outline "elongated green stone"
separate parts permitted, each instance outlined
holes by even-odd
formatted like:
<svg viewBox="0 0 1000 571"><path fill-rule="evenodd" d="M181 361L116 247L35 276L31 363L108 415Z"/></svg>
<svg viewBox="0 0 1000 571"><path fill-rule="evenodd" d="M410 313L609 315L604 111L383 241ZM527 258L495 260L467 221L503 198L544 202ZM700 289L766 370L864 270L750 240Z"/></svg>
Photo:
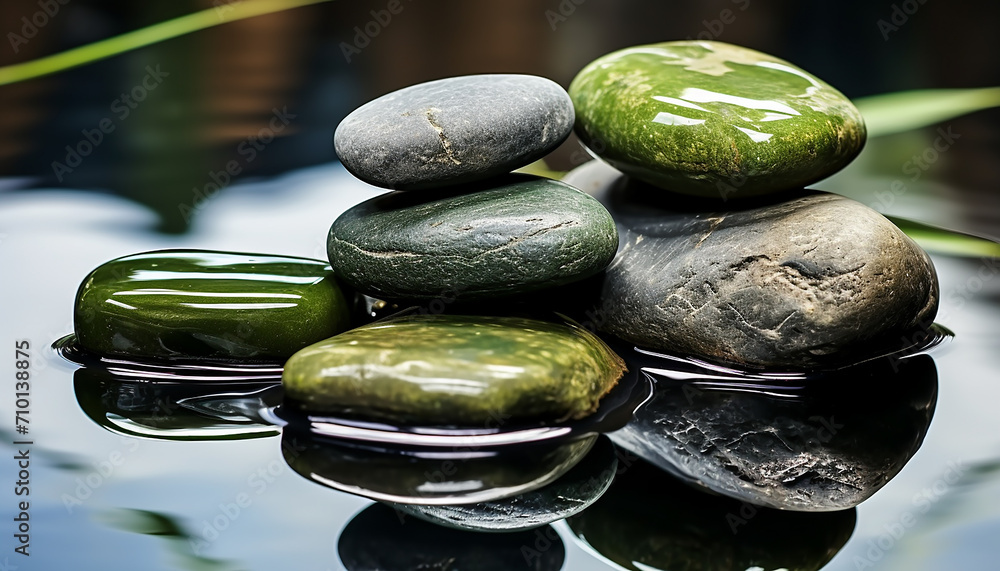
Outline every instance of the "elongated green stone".
<svg viewBox="0 0 1000 571"><path fill-rule="evenodd" d="M801 187L824 178L843 168L860 152L866 137L864 122L858 110L844 95L809 73L785 61L760 52L720 42L704 41L678 41L627 48L601 57L582 69L568 89L576 110L576 132L586 146L624 173L670 191L719 198L755 195Z"/></svg>
<svg viewBox="0 0 1000 571"><path fill-rule="evenodd" d="M287 361L282 378L286 396L308 410L334 413L359 418L419 425L452 425L492 427L523 420L558 420L583 417L594 411L600 398L614 386L625 370L623 361L593 334L579 327L513 317L414 315L380 321L345 333L303 349Z"/></svg>
<svg viewBox="0 0 1000 571"><path fill-rule="evenodd" d="M88 275L78 290L75 309L75 332L81 347L101 354L147 358L283 360L305 346L343 331L348 325L347 303L326 262L292 257L190 250L166 250L133 255L107 262Z"/></svg>
<svg viewBox="0 0 1000 571"><path fill-rule="evenodd" d="M388 300L451 298L462 300L481 300L541 290L582 280L603 270L612 261L619 243L614 221L602 205L584 193L557 181L525 175L513 175L480 186L467 185L445 191L397 192L382 195L348 209L332 224L328 241L328 256L339 278L363 293Z"/></svg>

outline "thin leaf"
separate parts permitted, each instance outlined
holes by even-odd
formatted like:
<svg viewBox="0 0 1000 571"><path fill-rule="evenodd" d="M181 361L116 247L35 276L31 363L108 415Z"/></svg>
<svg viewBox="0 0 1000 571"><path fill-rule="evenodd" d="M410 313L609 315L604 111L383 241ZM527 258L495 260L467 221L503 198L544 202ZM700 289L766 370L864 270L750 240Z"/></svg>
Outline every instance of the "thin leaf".
<svg viewBox="0 0 1000 571"><path fill-rule="evenodd" d="M911 130L931 125L975 111L1000 106L1000 87L973 89L933 89L908 91L878 95L853 100L865 120L869 137L877 137Z"/></svg>
<svg viewBox="0 0 1000 571"><path fill-rule="evenodd" d="M180 524L171 516L147 510L122 508L98 514L97 518L107 525L125 531L148 535L157 535L171 537L185 538L189 537Z"/></svg>
<svg viewBox="0 0 1000 571"><path fill-rule="evenodd" d="M565 171L556 171L549 168L547 164L542 158L536 161L514 171L516 173L529 174L556 180L560 180L566 173Z"/></svg>
<svg viewBox="0 0 1000 571"><path fill-rule="evenodd" d="M56 73L75 67L87 64L179 36L233 21L323 2L331 0L245 0L218 6L169 20L63 52L21 63L0 67L0 86Z"/></svg>
<svg viewBox="0 0 1000 571"><path fill-rule="evenodd" d="M886 217L927 251L942 254L966 257L1000 257L1000 243L995 241L969 234L961 233L898 217Z"/></svg>

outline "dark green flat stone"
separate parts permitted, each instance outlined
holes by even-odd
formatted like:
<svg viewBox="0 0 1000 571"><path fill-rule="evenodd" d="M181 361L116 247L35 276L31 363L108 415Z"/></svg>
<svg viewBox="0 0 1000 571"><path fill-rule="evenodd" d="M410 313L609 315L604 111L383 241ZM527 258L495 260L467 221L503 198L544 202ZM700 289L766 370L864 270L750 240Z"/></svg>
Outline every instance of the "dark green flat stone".
<svg viewBox="0 0 1000 571"><path fill-rule="evenodd" d="M329 259L339 278L364 293L383 299L480 299L528 292L578 281L602 270L613 258L619 241L612 217L597 201L569 186L556 181L525 175L507 177L489 187L462 187L460 193L389 193L359 204L342 214L331 227L328 243Z"/></svg>
<svg viewBox="0 0 1000 571"><path fill-rule="evenodd" d="M442 526L465 530L489 532L509 532L537 528L566 518L584 510L598 500L611 484L618 469L618 460L615 449L606 436L600 436L585 457L562 476L545 486L510 497L471 504L435 505L395 503L389 504L399 511Z"/></svg>
<svg viewBox="0 0 1000 571"><path fill-rule="evenodd" d="M488 447L414 447L401 449L381 443L374 446L359 445L350 441L314 435L286 426L282 432L282 451L285 461L299 475L325 487L395 505L452 506L510 501L548 487L572 470L587 457L597 439L593 434L578 439ZM601 488L592 493L604 492L604 481L595 484Z"/></svg>
<svg viewBox="0 0 1000 571"><path fill-rule="evenodd" d="M615 385L625 370L622 360L594 335L579 327L513 317L413 315L381 321L349 331L301 350L286 363L283 376L286 397L307 410L403 424L496 427L508 422L581 418L594 411L600 398Z"/></svg>
<svg viewBox="0 0 1000 571"><path fill-rule="evenodd" d="M344 330L348 325L347 303L327 263L303 258L190 250L166 250L123 257L101 265L85 278L76 297L75 332L81 347L102 354L158 359L167 358L282 361L301 348Z"/></svg>
<svg viewBox="0 0 1000 571"><path fill-rule="evenodd" d="M773 56L729 44L707 41L678 41L628 48L603 56L585 67L572 82L569 92L576 108L576 132L587 146L622 172L670 191L719 198L756 195L804 186L825 178L843 168L859 153L867 137L863 119L853 104L837 90L807 72Z"/></svg>

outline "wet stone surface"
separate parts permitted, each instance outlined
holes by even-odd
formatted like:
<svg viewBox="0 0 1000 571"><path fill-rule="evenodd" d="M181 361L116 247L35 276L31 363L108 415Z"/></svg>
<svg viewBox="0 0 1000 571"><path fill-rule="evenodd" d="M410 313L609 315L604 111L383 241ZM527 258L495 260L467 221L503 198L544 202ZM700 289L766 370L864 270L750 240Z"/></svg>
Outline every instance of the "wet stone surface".
<svg viewBox="0 0 1000 571"><path fill-rule="evenodd" d="M580 327L513 317L411 315L388 319L361 327L303 349L286 362L282 380L287 398L304 410L338 414L361 419L408 425L494 426L498 418L508 422L581 418L595 411L598 402L624 374L624 363L598 337Z"/></svg>
<svg viewBox="0 0 1000 571"><path fill-rule="evenodd" d="M553 81L538 76L497 74L454 77L411 86L373 100L349 114L338 127L334 139L335 150L345 167L358 178L376 186L399 190L429 188L464 183L505 174L541 158L567 138L574 122L573 106L566 92Z"/></svg>
<svg viewBox="0 0 1000 571"><path fill-rule="evenodd" d="M328 256L339 277L363 293L384 299L426 299L442 298L464 300L488 299L541 290L581 280L602 270L615 255L618 239L613 220L604 207L590 197L561 182L525 175L512 175L491 184L460 189L464 192L394 193L383 195L350 208L333 223L328 238Z"/></svg>
<svg viewBox="0 0 1000 571"><path fill-rule="evenodd" d="M630 367L639 367L658 378L652 399L637 410L634 421L609 436L619 446L699 488L706 489L756 505L796 511L831 511L854 507L875 493L899 472L920 447L931 421L937 401L937 373L932 357L919 355L897 361L881 360L820 379L786 377L772 380L746 379L721 384L717 375L671 375L669 362L629 354Z"/></svg>
<svg viewBox="0 0 1000 571"><path fill-rule="evenodd" d="M849 364L879 340L930 325L938 308L939 289L935 269L926 253L887 219L868 207L838 195L806 190L755 201L731 202L725 210L706 200L675 198L651 199L644 185L597 163L570 174L574 183L598 195L617 222L622 243L616 257L604 274L601 329L643 347L743 366L801 369Z"/></svg>
<svg viewBox="0 0 1000 571"><path fill-rule="evenodd" d="M348 304L327 262L294 257L195 250L165 250L127 256L103 264L85 278L76 296L74 326L78 342L84 349L100 354L149 359L204 359L230 361L282 361L300 349L348 328Z"/></svg>
<svg viewBox="0 0 1000 571"><path fill-rule="evenodd" d="M430 506L399 504L392 504L395 509L433 523L453 528L483 531L506 532L536 528L566 518L585 509L598 500L611 484L618 468L618 461L614 447L606 437L600 437L588 454L568 472L553 482L539 489L500 500L464 505L442 506Z"/></svg>
<svg viewBox="0 0 1000 571"><path fill-rule="evenodd" d="M575 129L581 140L601 157L628 174L659 187L652 191L662 194L663 190L720 199L765 194L804 186L825 178L843 168L861 151L866 135L863 119L850 100L825 82L785 61L760 52L720 42L702 41L677 41L626 48L598 58L577 75L569 89L577 114Z"/></svg>

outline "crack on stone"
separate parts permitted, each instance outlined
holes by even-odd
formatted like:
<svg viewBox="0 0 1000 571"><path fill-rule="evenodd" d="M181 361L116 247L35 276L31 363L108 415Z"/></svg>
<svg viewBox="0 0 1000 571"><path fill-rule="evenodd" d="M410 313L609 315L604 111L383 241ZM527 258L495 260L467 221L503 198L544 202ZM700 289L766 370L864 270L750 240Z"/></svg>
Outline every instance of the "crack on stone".
<svg viewBox="0 0 1000 571"><path fill-rule="evenodd" d="M750 323L736 307L731 303L727 302L727 306L731 309L744 324L750 327L755 330L759 330L759 328Z"/></svg>
<svg viewBox="0 0 1000 571"><path fill-rule="evenodd" d="M369 250L338 238L334 237L334 241L345 245L354 250L364 255L380 259L409 258L419 257L419 254L409 252L397 251L379 251Z"/></svg>
<svg viewBox="0 0 1000 571"><path fill-rule="evenodd" d="M459 166L463 163L455 157L450 142L445 134L443 129L436 121L435 113L441 111L436 108L428 108L425 112L425 116L430 125L437 133L444 152L444 156L438 155L439 160L452 163Z"/></svg>
<svg viewBox="0 0 1000 571"><path fill-rule="evenodd" d="M485 250L473 256L468 256L453 254L419 253L392 250L386 251L375 251L366 249L349 242L334 237L333 241L343 244L363 255L379 259L412 258L429 257L462 259L471 262L477 262L482 258L503 250L511 248L521 242L557 229L565 227L578 226L580 222L573 220L569 220L543 228L534 229L512 238L504 243ZM455 230L467 230L471 228L458 228Z"/></svg>
<svg viewBox="0 0 1000 571"><path fill-rule="evenodd" d="M664 311L672 298L675 298L685 303L690 309L688 315L693 316L700 312L700 311L712 303L709 301L699 307L695 307L687 298L677 293L672 293L664 300L663 304L658 304L655 306Z"/></svg>
<svg viewBox="0 0 1000 571"><path fill-rule="evenodd" d="M701 237L694 247L695 249L699 248L702 243L716 230L726 217L726 215L722 215L718 217L710 218L712 221L705 235Z"/></svg>
<svg viewBox="0 0 1000 571"><path fill-rule="evenodd" d="M800 311L798 310L794 310L789 313L789 315L785 317L779 325L772 330L776 333L780 331L780 330L788 321L790 319Z"/></svg>
<svg viewBox="0 0 1000 571"><path fill-rule="evenodd" d="M521 242L533 237L538 236L559 228L579 225L579 221L571 220L559 223L545 228L535 229L510 239L505 243L488 249L481 252L472 258L474 261L486 256L512 247Z"/></svg>

